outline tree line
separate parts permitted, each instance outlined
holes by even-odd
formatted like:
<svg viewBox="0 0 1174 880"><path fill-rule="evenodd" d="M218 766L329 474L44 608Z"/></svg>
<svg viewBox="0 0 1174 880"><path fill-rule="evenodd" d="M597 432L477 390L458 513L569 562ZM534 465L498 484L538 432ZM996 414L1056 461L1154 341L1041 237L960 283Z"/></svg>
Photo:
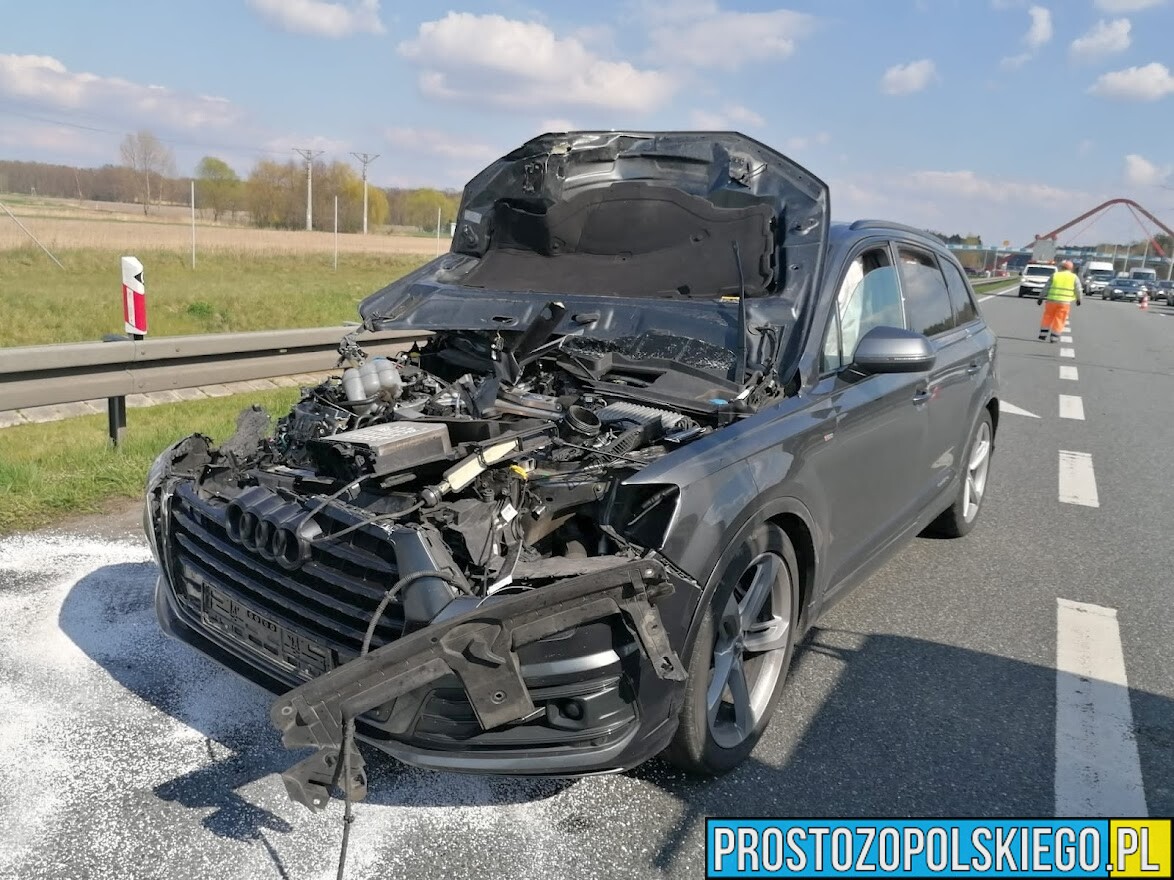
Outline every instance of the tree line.
<svg viewBox="0 0 1174 880"><path fill-rule="evenodd" d="M145 213L162 204L189 205L191 181L195 182L196 208L215 222L227 221L267 228L305 229L307 170L304 161L260 159L243 178L226 160L206 155L197 164L191 177L177 176L172 150L146 131L128 134L119 147L120 163L88 168L28 161L0 160L0 191L59 198L139 204ZM428 188L386 188L367 186L368 227L386 226L436 231L438 216L444 230L455 218L460 199L459 191ZM312 212L314 229L334 229L334 198L338 198L338 229L344 233L362 230L363 184L360 174L347 162L316 160L312 168Z"/></svg>

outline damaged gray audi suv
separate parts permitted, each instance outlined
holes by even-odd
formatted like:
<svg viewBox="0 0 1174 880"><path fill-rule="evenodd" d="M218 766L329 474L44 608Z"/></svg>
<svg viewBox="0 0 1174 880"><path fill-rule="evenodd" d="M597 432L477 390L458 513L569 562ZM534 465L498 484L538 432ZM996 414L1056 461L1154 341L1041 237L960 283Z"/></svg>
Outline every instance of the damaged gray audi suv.
<svg viewBox="0 0 1174 880"><path fill-rule="evenodd" d="M909 227L882 221L830 222L828 186L787 157L739 133L581 132L540 135L487 167L465 187L451 251L363 300L361 328L340 343L340 375L309 389L274 423L261 411L243 412L236 435L219 447L195 433L160 455L148 475L145 529L160 567L155 608L165 631L277 694L270 715L288 747L316 750L284 775L290 796L318 810L338 785L347 797L363 797L367 780L354 738L410 764L443 770L570 776L627 769L661 753L693 773L720 774L747 758L776 710L795 645L820 614L923 529L958 537L972 529L982 508L997 423L996 346L959 264L937 239ZM415 335L411 349L379 357L364 351L364 335L386 329Z"/></svg>

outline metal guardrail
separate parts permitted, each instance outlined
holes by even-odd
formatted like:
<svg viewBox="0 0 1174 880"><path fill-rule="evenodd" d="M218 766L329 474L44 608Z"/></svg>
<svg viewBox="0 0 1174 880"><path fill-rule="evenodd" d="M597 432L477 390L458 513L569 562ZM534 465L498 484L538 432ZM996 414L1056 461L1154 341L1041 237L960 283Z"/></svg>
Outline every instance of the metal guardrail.
<svg viewBox="0 0 1174 880"><path fill-rule="evenodd" d="M107 398L111 440L118 444L126 427L125 399L127 395L324 371L337 365L337 346L344 335L357 329L355 325L291 330L155 338L0 349L0 411ZM372 355L399 353L428 335L391 331L364 334L358 339L362 348Z"/></svg>

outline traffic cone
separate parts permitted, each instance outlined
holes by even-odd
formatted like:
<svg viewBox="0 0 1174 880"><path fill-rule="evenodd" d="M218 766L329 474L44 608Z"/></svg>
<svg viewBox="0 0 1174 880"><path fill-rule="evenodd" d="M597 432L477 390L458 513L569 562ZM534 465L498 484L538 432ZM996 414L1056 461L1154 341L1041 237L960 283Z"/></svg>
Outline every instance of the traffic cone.
<svg viewBox="0 0 1174 880"><path fill-rule="evenodd" d="M1143 293L1139 304L1139 308L1143 310L1148 310L1148 294Z"/></svg>

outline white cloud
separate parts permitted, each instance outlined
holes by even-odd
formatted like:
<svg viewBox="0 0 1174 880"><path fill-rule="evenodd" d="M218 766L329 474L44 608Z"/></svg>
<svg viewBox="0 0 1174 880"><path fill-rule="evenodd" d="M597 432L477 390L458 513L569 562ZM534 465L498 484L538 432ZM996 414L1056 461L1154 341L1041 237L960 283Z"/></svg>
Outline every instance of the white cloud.
<svg viewBox="0 0 1174 880"><path fill-rule="evenodd" d="M1070 53L1076 60L1092 60L1127 49L1131 44L1131 23L1128 19L1123 18L1110 21L1100 20L1085 34L1074 40L1070 46Z"/></svg>
<svg viewBox="0 0 1174 880"><path fill-rule="evenodd" d="M1033 6L1028 10L1031 20L1031 24L1024 40L1028 47L1032 49L1038 49L1050 41L1053 35L1053 28L1051 14L1047 8L1039 6Z"/></svg>
<svg viewBox="0 0 1174 880"><path fill-rule="evenodd" d="M578 130L578 126L570 120L565 118L552 118L543 120L538 127L541 133L554 132L566 132Z"/></svg>
<svg viewBox="0 0 1174 880"><path fill-rule="evenodd" d="M891 95L903 95L917 92L926 88L936 77L936 68L934 62L929 59L923 59L904 64L894 65L886 70L881 81L881 90L885 93Z"/></svg>
<svg viewBox="0 0 1174 880"><path fill-rule="evenodd" d="M1029 52L1025 52L1014 56L1005 57L1000 60L1000 68L1008 70L1012 70L1017 69L1025 64L1032 59L1033 55Z"/></svg>
<svg viewBox="0 0 1174 880"><path fill-rule="evenodd" d="M104 77L96 74L71 72L61 61L49 56L0 54L0 96L17 101L30 101L59 110L82 111L149 128L154 126L192 130L230 126L242 117L241 110L224 98L182 93L159 85L145 85L114 77Z"/></svg>
<svg viewBox="0 0 1174 880"><path fill-rule="evenodd" d="M284 30L297 33L330 38L340 38L358 33L383 34L385 29L379 17L380 0L359 0L353 3L327 2L323 0L248 0L248 5L269 22Z"/></svg>
<svg viewBox="0 0 1174 880"><path fill-rule="evenodd" d="M762 126L765 122L765 118L758 113L742 105L735 104L724 107L718 112L699 110L692 111L690 118L692 127L696 129L716 131L737 129L742 127L755 128Z"/></svg>
<svg viewBox="0 0 1174 880"><path fill-rule="evenodd" d="M744 12L721 9L714 1L678 5L670 16L665 16L662 7L677 5L660 3L649 17L654 23L650 31L650 57L667 65L699 68L738 69L747 63L781 61L794 54L798 42L814 32L816 20L813 16L785 9L757 12Z"/></svg>
<svg viewBox="0 0 1174 880"><path fill-rule="evenodd" d="M958 198L969 198L998 203L1018 203L1026 200L1035 203L1068 203L1085 195L1041 183L1003 180L983 177L972 170L956 171L920 171L909 174L906 179L909 184L920 192L931 192Z"/></svg>
<svg viewBox="0 0 1174 880"><path fill-rule="evenodd" d="M469 141L463 136L431 129L393 127L385 130L384 134L389 144L411 153L460 160L488 160L503 152L485 144Z"/></svg>
<svg viewBox="0 0 1174 880"><path fill-rule="evenodd" d="M1164 184L1174 171L1174 166L1168 165L1161 167L1157 166L1138 154L1129 154L1124 157L1125 167L1124 175L1126 182L1134 186L1158 186Z"/></svg>
<svg viewBox="0 0 1174 880"><path fill-rule="evenodd" d="M1141 11L1163 5L1166 0L1095 0L1094 5L1101 10L1111 13L1128 13Z"/></svg>
<svg viewBox="0 0 1174 880"><path fill-rule="evenodd" d="M1103 97L1140 101L1155 101L1174 93L1174 76L1166 66L1157 61L1143 66L1136 66L1103 74L1089 89L1089 93Z"/></svg>
<svg viewBox="0 0 1174 880"><path fill-rule="evenodd" d="M1053 26L1050 12L1047 8L1033 5L1027 10L1031 20L1029 28L1023 39L1023 43L1028 47L1026 51L1012 56L1002 58L999 65L1001 69L1010 70L1018 69L1033 58L1037 50L1051 40L1053 35Z"/></svg>
<svg viewBox="0 0 1174 880"><path fill-rule="evenodd" d="M831 141L831 136L826 132L819 132L810 136L794 136L784 141L784 148L789 152L795 153L802 152L813 146L827 146Z"/></svg>
<svg viewBox="0 0 1174 880"><path fill-rule="evenodd" d="M920 170L889 175L833 176L831 183L839 217L845 220L863 216L878 216L925 228L934 228L947 233L979 233L988 242L1008 239L1017 244L1031 240L1034 233L1055 226L1058 218L1073 216L1104 199L1105 195L1061 188L1044 181L989 177L972 170Z"/></svg>
<svg viewBox="0 0 1174 880"><path fill-rule="evenodd" d="M609 61L586 47L582 41L573 37L560 38L545 24L508 19L502 16L450 12L442 19L422 23L415 38L400 44L399 54L423 68L418 81L421 91L430 97L533 110L573 106L605 108L611 110L648 111L663 104L677 87L673 79L662 71L637 68L625 61Z"/></svg>
<svg viewBox="0 0 1174 880"><path fill-rule="evenodd" d="M267 139L264 143L264 148L267 152L277 154L289 154L289 158L300 161L292 152L295 148L311 150L320 150L325 154L318 159L330 161L332 157L344 156L355 148L347 141L318 135L306 136L296 135L274 137Z"/></svg>

